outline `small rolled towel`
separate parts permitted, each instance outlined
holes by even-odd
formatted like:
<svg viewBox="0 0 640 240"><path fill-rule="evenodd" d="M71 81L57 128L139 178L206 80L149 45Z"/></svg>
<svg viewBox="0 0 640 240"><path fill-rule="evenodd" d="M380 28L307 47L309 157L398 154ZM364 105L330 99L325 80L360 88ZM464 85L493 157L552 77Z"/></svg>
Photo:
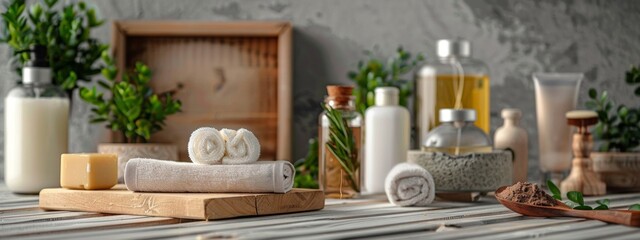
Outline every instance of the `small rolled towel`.
<svg viewBox="0 0 640 240"><path fill-rule="evenodd" d="M260 144L257 138L251 131L242 128L237 131L229 129L222 129L221 132L223 138L226 142L226 153L222 159L222 164L245 164L252 163L257 161L260 155Z"/></svg>
<svg viewBox="0 0 640 240"><path fill-rule="evenodd" d="M207 193L286 193L292 189L295 172L294 166L287 161L261 161L253 164L239 165L202 165L191 163L163 161L151 159L136 158L129 161L125 169L125 183L127 188L132 191L143 192L184 192Z"/></svg>
<svg viewBox="0 0 640 240"><path fill-rule="evenodd" d="M399 163L390 171L385 180L385 189L389 201L395 205L402 206L424 206L430 204L435 199L435 187L433 178L427 170L416 164L410 163Z"/></svg>
<svg viewBox="0 0 640 240"><path fill-rule="evenodd" d="M208 127L203 127L194 131L189 138L188 149L189 158L195 163L204 164L222 164L222 159L225 153L225 142L221 134L217 129Z"/></svg>

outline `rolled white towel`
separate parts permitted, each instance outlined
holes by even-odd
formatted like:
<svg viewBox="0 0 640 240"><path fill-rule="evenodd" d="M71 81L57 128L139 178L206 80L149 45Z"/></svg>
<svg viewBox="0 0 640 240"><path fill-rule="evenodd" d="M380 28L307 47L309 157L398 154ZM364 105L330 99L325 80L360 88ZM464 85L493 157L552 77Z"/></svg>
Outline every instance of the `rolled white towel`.
<svg viewBox="0 0 640 240"><path fill-rule="evenodd" d="M221 132L223 138L226 142L226 153L222 159L222 164L245 164L252 163L257 161L260 155L260 144L258 140L254 134L250 131L246 129L242 128L236 131L229 129L222 129Z"/></svg>
<svg viewBox="0 0 640 240"><path fill-rule="evenodd" d="M212 165L213 164L221 164L223 156L225 155L225 141L220 133L217 129L209 127L203 127L194 131L191 135L188 144L188 150L189 158L195 163Z"/></svg>
<svg viewBox="0 0 640 240"><path fill-rule="evenodd" d="M191 163L164 161L151 159L135 158L128 162L125 169L125 183L127 188L132 191L145 192L171 192L224 193L228 192L239 193L286 193L292 189L295 172L294 166L287 161L261 161L253 164L237 165L202 165Z"/></svg>
<svg viewBox="0 0 640 240"><path fill-rule="evenodd" d="M390 171L385 180L385 188L388 199L392 203L399 206L424 206L430 204L435 199L435 187L433 178L427 170L416 164L410 163L399 163Z"/></svg>

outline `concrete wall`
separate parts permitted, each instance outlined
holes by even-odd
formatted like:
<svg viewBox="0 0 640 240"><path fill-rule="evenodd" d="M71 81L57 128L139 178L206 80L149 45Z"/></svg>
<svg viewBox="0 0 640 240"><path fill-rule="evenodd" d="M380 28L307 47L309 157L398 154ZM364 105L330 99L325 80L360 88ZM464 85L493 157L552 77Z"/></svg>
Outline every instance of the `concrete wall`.
<svg viewBox="0 0 640 240"><path fill-rule="evenodd" d="M124 0L87 1L98 8L104 19L164 19L223 21L244 20L290 20L294 26L294 154L296 158L305 156L307 139L315 135L319 101L323 99L325 85L337 83L350 84L345 74L364 57L363 51L371 50L380 57L389 57L399 44L413 52L422 52L433 58L435 40L443 38L463 37L471 40L474 47L473 54L488 63L491 69L491 83L492 129L496 129L502 122L498 113L503 107L517 107L524 111L523 125L529 130L532 150L530 165L531 178L537 177L537 141L533 87L530 73L538 71L583 72L587 75L581 93L581 106L586 96L586 89L592 87L613 90L615 99L629 104L638 102L622 82L624 72L632 64L640 64L640 26L640 1L626 0L596 1L529 1L485 0L452 1L430 0L421 1L398 0L394 1L376 0L220 0L213 1ZM89 107L75 100L71 132L71 152L94 152L102 127L87 124ZM8 70L9 52L5 44L0 49L0 92L5 94L12 86L15 76ZM107 43L110 39L110 27L108 23L94 34Z"/></svg>

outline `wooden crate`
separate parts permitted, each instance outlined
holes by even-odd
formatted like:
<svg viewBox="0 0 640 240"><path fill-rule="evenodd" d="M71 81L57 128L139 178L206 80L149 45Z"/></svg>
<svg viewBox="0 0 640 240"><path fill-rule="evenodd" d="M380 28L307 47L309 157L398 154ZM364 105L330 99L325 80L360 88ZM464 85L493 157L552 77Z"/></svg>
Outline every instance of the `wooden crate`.
<svg viewBox="0 0 640 240"><path fill-rule="evenodd" d="M178 145L180 160L188 162L187 143L191 132L200 127L207 126L236 129L245 128L254 132L262 145L261 160L290 160L291 98L291 41L292 28L289 22L194 22L172 21L114 21L113 26L113 53L120 69L131 69L137 61L145 62L153 72L151 84L155 91L162 92L183 86L175 96L183 102L182 112L168 118L164 130L152 136L152 142L174 143Z"/></svg>

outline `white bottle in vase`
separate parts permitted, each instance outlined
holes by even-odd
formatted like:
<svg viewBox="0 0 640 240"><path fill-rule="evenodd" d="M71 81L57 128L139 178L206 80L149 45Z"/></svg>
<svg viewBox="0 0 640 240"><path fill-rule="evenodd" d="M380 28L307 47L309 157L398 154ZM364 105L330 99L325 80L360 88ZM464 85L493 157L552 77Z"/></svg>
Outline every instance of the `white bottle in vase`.
<svg viewBox="0 0 640 240"><path fill-rule="evenodd" d="M23 68L23 78L22 85L16 87L10 91L5 100L5 182L10 190L17 193L37 194L42 188L60 187L60 154L68 152L68 130L69 100L66 93L60 87L53 85L45 46L35 46L31 51L31 59Z"/></svg>
<svg viewBox="0 0 640 240"><path fill-rule="evenodd" d="M528 158L528 135L525 129L519 126L520 121L523 113L518 109L510 108L502 110L501 114L504 121L504 125L496 130L494 137L495 149L510 149L514 152L513 177L513 182L527 182Z"/></svg>
<svg viewBox="0 0 640 240"><path fill-rule="evenodd" d="M399 99L399 90L394 87L379 87L375 89L375 106L369 107L365 113L365 152L364 156L365 160L363 165L364 171L364 192L367 194L373 194L384 193L384 180L391 169L398 163L406 162L409 147L410 137L410 116L407 109L398 105Z"/></svg>

